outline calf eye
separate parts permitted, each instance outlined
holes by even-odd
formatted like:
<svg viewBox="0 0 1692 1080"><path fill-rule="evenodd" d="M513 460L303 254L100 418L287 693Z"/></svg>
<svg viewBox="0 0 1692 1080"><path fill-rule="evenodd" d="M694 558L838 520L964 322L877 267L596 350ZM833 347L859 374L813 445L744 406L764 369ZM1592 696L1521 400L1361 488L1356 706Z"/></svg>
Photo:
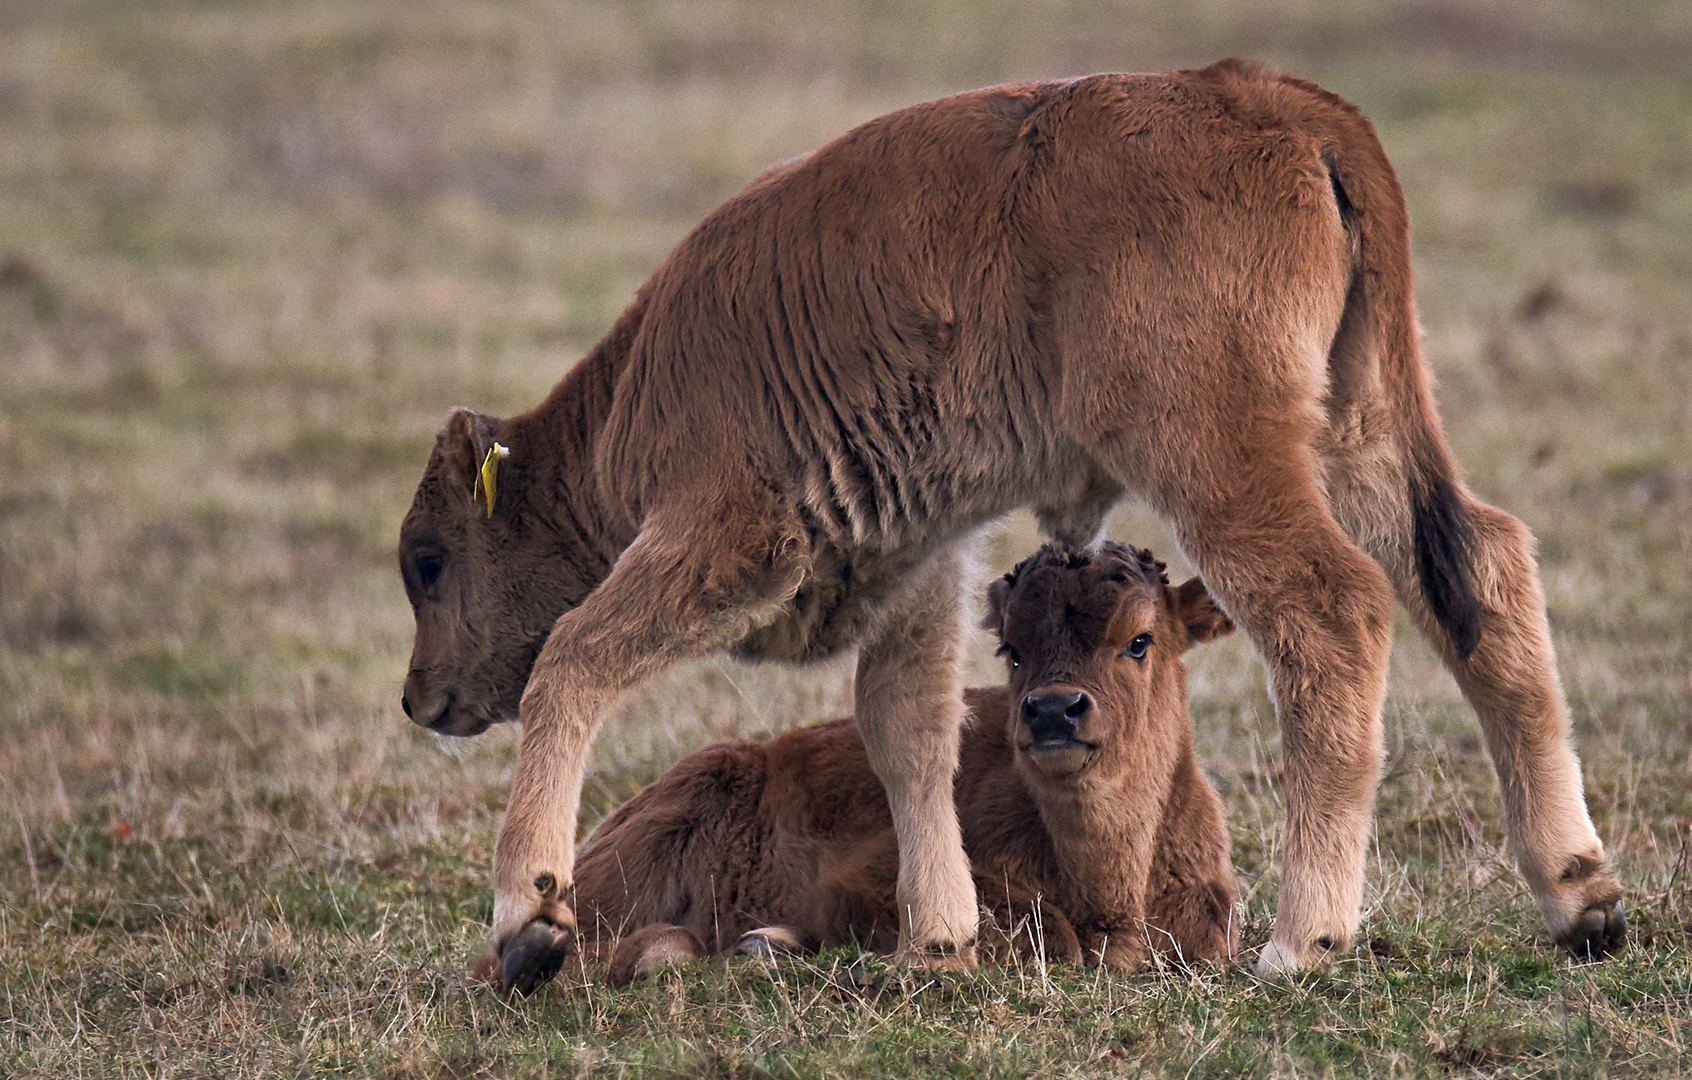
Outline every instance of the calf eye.
<svg viewBox="0 0 1692 1080"><path fill-rule="evenodd" d="M1138 661L1143 661L1153 640L1152 634L1141 634L1132 640L1124 651L1124 656Z"/></svg>
<svg viewBox="0 0 1692 1080"><path fill-rule="evenodd" d="M1016 651L1007 644L1001 644L995 654L1006 658L1008 664L1011 670L1019 668L1021 664L1020 658Z"/></svg>
<svg viewBox="0 0 1692 1080"><path fill-rule="evenodd" d="M420 585L424 588L429 588L438 580L444 567L444 558L440 554L431 552L418 555L415 560L414 565Z"/></svg>

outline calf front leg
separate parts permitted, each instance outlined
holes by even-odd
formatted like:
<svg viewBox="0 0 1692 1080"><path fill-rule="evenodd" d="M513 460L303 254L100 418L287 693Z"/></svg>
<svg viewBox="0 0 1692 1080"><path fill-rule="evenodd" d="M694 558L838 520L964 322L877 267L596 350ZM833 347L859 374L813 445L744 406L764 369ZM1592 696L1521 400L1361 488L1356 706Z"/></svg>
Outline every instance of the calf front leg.
<svg viewBox="0 0 1692 1080"><path fill-rule="evenodd" d="M503 989L528 993L552 978L574 946L576 923L569 901L582 777L588 747L606 706L625 688L681 659L723 649L775 614L799 585L808 548L797 525L770 501L722 501L707 507L682 506L652 514L606 579L580 607L560 617L538 657L520 706L523 734L515 783L495 849L494 942Z"/></svg>
<svg viewBox="0 0 1692 1080"><path fill-rule="evenodd" d="M963 713L959 669L961 559L950 549L921 568L916 585L897 600L861 647L855 682L856 717L872 767L886 790L900 850L896 898L900 919L899 956L903 961L931 967L971 967L974 963L974 942L978 917L975 890L956 814L953 791Z"/></svg>
<svg viewBox="0 0 1692 1080"><path fill-rule="evenodd" d="M1205 778L1189 748L1178 765L1158 833L1146 908L1147 935L1154 952L1184 962L1233 960L1237 944L1237 927L1233 912L1236 889L1224 809L1214 789Z"/></svg>
<svg viewBox="0 0 1692 1080"><path fill-rule="evenodd" d="M1029 885L1006 866L992 864L976 868L975 881L981 905L979 949L989 962L1006 963L1017 957L1080 965L1084 958L1078 935L1066 913L1056 905L1045 900L1039 889Z"/></svg>

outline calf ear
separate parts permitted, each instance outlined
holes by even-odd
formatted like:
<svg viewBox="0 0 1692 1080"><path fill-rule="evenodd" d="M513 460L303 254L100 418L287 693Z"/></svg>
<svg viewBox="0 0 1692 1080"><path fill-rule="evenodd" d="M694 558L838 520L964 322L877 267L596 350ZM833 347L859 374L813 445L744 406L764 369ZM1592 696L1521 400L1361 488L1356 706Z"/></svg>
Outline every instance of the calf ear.
<svg viewBox="0 0 1692 1080"><path fill-rule="evenodd" d="M1193 577L1172 591L1175 616L1186 628L1189 646L1205 643L1233 632L1234 625L1209 594L1203 582L1197 577Z"/></svg>
<svg viewBox="0 0 1692 1080"><path fill-rule="evenodd" d="M991 631L1002 640L1003 636L1004 605L1013 583L1013 575L1007 574L993 581L987 592L987 612L981 624L982 628Z"/></svg>
<svg viewBox="0 0 1692 1080"><path fill-rule="evenodd" d="M497 475L498 461L489 459L490 451L496 459L505 455L494 451L497 445L493 434L497 419L462 408L455 408L437 439L443 462L449 476L458 482L467 498L482 507L488 516L492 515L493 497L498 488L483 484L484 466L491 466L490 472Z"/></svg>

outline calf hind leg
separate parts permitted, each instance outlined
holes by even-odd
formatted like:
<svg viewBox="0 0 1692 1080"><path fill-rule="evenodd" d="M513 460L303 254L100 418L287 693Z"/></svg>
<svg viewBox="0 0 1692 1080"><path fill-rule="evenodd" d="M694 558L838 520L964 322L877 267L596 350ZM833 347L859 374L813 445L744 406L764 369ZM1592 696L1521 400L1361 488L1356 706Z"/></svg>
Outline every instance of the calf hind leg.
<svg viewBox="0 0 1692 1080"><path fill-rule="evenodd" d="M1412 529L1405 529L1395 550L1382 553L1403 601L1426 638L1442 656L1478 715L1503 793L1512 855L1535 897L1553 939L1580 957L1599 957L1625 944L1625 920L1620 907L1621 890L1587 812L1578 760L1571 749L1569 717L1557 672L1530 533L1517 519L1454 488L1447 495L1460 508L1453 520L1466 521L1473 590L1480 609L1479 634L1465 657L1430 608L1413 550Z"/></svg>
<svg viewBox="0 0 1692 1080"><path fill-rule="evenodd" d="M1197 484L1166 487L1158 502L1176 526L1184 550L1195 560L1209 589L1247 633L1267 667L1282 734L1287 815L1283 872L1274 931L1256 966L1264 976L1311 965L1348 946L1359 922L1366 846L1372 820L1381 746L1380 716L1390 642L1392 591L1379 566L1345 536L1310 478L1302 449L1244 438L1234 446L1259 448L1211 470L1211 476L1228 478L1220 491Z"/></svg>

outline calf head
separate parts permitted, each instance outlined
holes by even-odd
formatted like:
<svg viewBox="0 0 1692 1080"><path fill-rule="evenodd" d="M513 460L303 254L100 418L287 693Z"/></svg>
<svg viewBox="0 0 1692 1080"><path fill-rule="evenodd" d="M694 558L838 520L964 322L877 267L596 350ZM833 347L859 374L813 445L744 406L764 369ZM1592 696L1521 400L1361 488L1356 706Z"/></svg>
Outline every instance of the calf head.
<svg viewBox="0 0 1692 1080"><path fill-rule="evenodd" d="M1144 550L1110 542L1085 551L1049 543L991 586L985 627L997 633L1010 671L1010 739L1020 759L1048 780L1077 780L1090 775L1113 775L1137 738L1165 738L1183 729L1188 722L1183 654L1188 647L1229 633L1233 626L1196 577L1175 588L1169 587L1163 565Z"/></svg>
<svg viewBox="0 0 1692 1080"><path fill-rule="evenodd" d="M552 481L539 438L526 441L512 430L511 423L456 409L439 436L400 533L399 565L415 619L414 647L401 705L414 722L446 735L475 735L494 722L516 719L521 695L538 652L558 615L581 602L599 577L579 558L571 559L570 515L557 513L544 488Z"/></svg>

